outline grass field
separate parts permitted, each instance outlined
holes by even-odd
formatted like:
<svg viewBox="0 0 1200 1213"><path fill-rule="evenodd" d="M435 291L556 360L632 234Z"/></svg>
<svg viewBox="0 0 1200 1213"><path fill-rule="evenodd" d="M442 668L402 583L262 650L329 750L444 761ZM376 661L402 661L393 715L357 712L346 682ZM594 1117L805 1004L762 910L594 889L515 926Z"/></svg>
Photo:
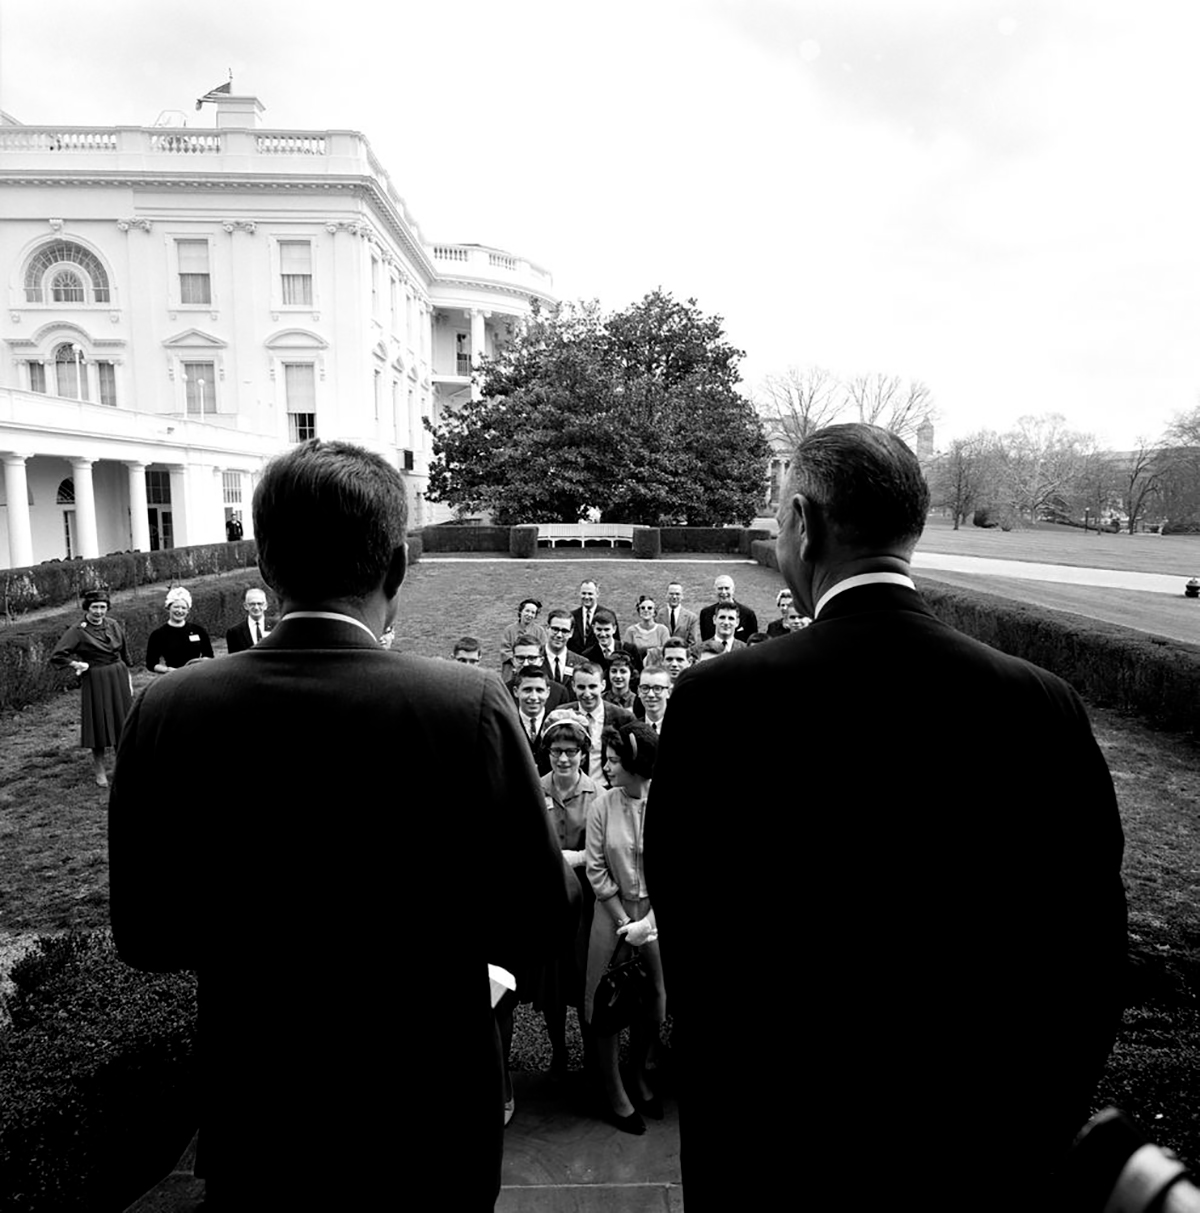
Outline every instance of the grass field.
<svg viewBox="0 0 1200 1213"><path fill-rule="evenodd" d="M1096 1103L1116 1102L1144 1121L1158 1140L1200 1165L1200 1092L1194 1079L1200 1065L1200 758L1191 740L1157 732L1109 712L1094 710L1093 718L1117 788L1127 838L1125 872L1130 901L1133 980L1123 1033L1110 1061ZM70 692L0 720L0 962L34 932L107 925L106 823L104 794L91 783L88 755L78 748L78 697ZM469 632L484 641L486 663L496 665L499 632L513 619L518 599L531 593L550 605L575 606L578 582L594 568L602 602L615 608L625 627L639 592L662 592L668 580L679 578L694 609L709 600L713 576L725 571L736 579L739 599L756 608L762 625L775 616L774 597L782 582L775 572L737 561L677 564L642 563L600 554L581 564L577 552L540 562L423 562L414 568L402 592L397 634L400 649L427 655L447 655L455 637ZM534 1068L549 1060L539 1021L522 1010L514 1050L515 1066ZM931 732L931 753L954 738ZM770 722L761 722L760 743L769 747ZM153 677L143 672L134 677L138 687ZM1130 545L1160 541L1133 537Z"/></svg>

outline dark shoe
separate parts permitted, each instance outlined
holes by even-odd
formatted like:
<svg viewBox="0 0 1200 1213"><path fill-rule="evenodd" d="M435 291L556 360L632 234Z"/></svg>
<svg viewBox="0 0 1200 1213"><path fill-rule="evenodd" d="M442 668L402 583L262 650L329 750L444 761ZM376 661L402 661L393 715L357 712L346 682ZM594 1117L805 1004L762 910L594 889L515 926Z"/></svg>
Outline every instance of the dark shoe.
<svg viewBox="0 0 1200 1213"><path fill-rule="evenodd" d="M644 1116L657 1120L664 1120L664 1111L661 1099L657 1096L652 1096L648 1099L643 1100L636 1096L630 1096L636 1110Z"/></svg>
<svg viewBox="0 0 1200 1213"><path fill-rule="evenodd" d="M628 1116L622 1117L610 1109L608 1115L609 1121L621 1131L635 1135L643 1135L647 1132L646 1124L637 1110Z"/></svg>

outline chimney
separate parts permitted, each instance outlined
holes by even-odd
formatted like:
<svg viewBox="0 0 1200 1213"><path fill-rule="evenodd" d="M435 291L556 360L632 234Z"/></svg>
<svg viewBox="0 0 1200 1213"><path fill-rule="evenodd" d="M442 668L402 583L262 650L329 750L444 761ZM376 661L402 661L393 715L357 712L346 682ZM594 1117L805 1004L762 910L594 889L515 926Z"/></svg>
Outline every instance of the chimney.
<svg viewBox="0 0 1200 1213"><path fill-rule="evenodd" d="M216 109L216 127L220 129L255 129L261 126L261 115L266 109L256 97L245 95L223 95L214 98Z"/></svg>

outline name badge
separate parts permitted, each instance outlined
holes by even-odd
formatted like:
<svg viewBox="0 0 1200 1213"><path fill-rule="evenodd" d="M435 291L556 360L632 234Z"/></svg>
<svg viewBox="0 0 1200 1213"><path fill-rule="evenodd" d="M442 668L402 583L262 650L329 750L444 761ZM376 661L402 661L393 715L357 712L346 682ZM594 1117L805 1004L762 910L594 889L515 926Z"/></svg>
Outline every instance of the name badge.
<svg viewBox="0 0 1200 1213"><path fill-rule="evenodd" d="M198 633L191 633L188 638L190 643L200 643L200 637Z"/></svg>

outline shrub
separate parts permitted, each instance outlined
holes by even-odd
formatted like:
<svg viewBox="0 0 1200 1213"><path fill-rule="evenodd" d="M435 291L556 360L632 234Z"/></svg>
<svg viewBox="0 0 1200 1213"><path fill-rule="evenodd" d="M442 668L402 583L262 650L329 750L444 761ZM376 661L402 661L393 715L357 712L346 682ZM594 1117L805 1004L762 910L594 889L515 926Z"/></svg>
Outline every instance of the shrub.
<svg viewBox="0 0 1200 1213"><path fill-rule="evenodd" d="M662 551L661 534L659 528L645 527L634 527L632 534L632 549L634 557L642 559L653 559L659 557Z"/></svg>
<svg viewBox="0 0 1200 1213"><path fill-rule="evenodd" d="M1177 521L1170 521L1163 524L1161 532L1164 535L1193 534L1200 534L1200 520L1181 520Z"/></svg>
<svg viewBox="0 0 1200 1213"><path fill-rule="evenodd" d="M516 558L531 558L537 554L538 526L535 524L524 525L514 526L509 529L509 549L510 555Z"/></svg>
<svg viewBox="0 0 1200 1213"><path fill-rule="evenodd" d="M419 534L424 552L432 553L451 552L481 552L508 553L510 549L510 528L501 526L489 526L446 523L427 527L420 531L409 533L410 546L415 536Z"/></svg>
<svg viewBox="0 0 1200 1213"><path fill-rule="evenodd" d="M16 989L7 1001L13 1023L0 1032L0 1172L9 1207L27 1213L61 1213L123 1208L168 1172L196 1129L196 984L192 974L152 974L136 971L118 959L108 931L40 938L39 946L16 963L11 974Z"/></svg>
<svg viewBox="0 0 1200 1213"><path fill-rule="evenodd" d="M990 507L978 507L973 513L972 520L972 524L977 527L986 528L994 528L1000 525L998 520L993 517L993 512Z"/></svg>

